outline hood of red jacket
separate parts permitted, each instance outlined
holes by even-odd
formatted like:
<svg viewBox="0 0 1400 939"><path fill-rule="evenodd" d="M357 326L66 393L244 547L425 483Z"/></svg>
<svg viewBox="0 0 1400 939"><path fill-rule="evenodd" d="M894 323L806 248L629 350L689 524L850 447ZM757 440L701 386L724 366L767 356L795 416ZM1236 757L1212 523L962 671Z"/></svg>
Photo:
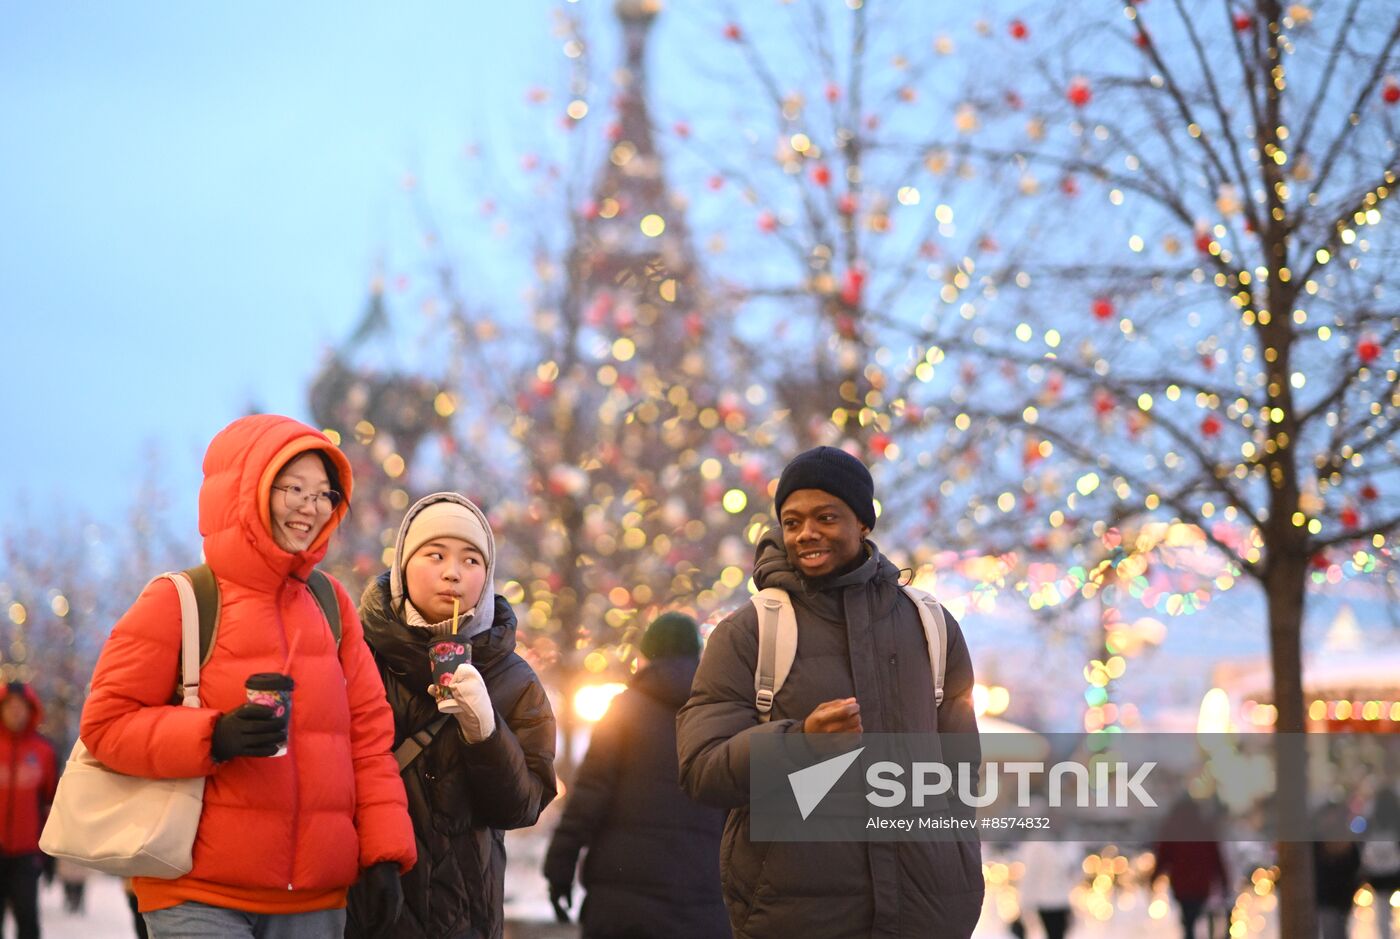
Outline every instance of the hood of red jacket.
<svg viewBox="0 0 1400 939"><path fill-rule="evenodd" d="M30 706L30 720L24 729L23 734L35 733L43 718L43 709L39 697L30 684L21 682L12 682L4 686L4 693L2 697L6 698L13 694L20 694L26 699ZM0 724L0 732L6 732L3 724Z"/></svg>
<svg viewBox="0 0 1400 939"><path fill-rule="evenodd" d="M255 415L235 420L213 438L203 462L204 479L199 496L199 525L206 561L218 576L252 586L273 587L290 575L303 580L325 555L330 536L347 513L353 486L350 462L324 434L294 419L275 415ZM278 546L271 533L270 508L271 485L280 469L296 456L316 449L328 455L339 474L343 498L314 542L304 551L291 553Z"/></svg>

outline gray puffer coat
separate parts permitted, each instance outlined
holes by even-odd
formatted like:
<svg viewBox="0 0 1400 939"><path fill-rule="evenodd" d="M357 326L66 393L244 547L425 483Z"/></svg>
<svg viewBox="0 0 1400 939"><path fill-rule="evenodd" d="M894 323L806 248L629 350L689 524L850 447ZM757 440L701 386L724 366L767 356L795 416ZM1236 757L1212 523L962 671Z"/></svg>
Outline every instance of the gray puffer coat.
<svg viewBox="0 0 1400 939"><path fill-rule="evenodd" d="M930 663L919 612L899 587L899 571L867 540L867 560L851 572L810 581L792 569L778 532L768 532L757 545L754 580L759 588L780 587L791 595L798 625L797 655L767 723L760 723L754 699L754 676L757 658L757 614L748 602L720 623L709 638L690 697L678 715L678 748L682 786L698 801L729 809L721 849L723 891L736 937L823 939L882 937L969 937L979 916L984 892L979 845L967 842L799 843L749 840L749 748L755 734L800 733L804 718L823 701L855 696L866 733L977 733L971 696L974 679L970 656L959 625L949 615L944 704L936 707Z"/></svg>

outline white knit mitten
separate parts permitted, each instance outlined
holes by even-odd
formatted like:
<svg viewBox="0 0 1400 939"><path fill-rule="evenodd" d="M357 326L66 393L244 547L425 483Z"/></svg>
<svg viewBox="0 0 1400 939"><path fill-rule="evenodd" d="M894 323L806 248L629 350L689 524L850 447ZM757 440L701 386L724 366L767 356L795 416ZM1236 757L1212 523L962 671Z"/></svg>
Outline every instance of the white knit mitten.
<svg viewBox="0 0 1400 939"><path fill-rule="evenodd" d="M495 729L494 710L487 691L484 680L479 671L472 664L461 664L457 669L449 688L451 696L450 700L460 709L452 712L460 727L463 736L468 743L478 743L490 737Z"/></svg>

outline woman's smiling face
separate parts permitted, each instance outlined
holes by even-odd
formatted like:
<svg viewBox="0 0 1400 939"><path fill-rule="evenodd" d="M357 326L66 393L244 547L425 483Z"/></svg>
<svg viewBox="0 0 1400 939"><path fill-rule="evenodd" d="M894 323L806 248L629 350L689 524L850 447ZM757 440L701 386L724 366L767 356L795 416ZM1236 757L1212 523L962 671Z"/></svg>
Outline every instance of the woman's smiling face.
<svg viewBox="0 0 1400 939"><path fill-rule="evenodd" d="M330 518L333 508L331 499L324 496L330 489L330 482L321 459L315 452L308 452L300 455L285 465L274 479L270 496L271 535L278 546L290 553L302 552L311 546Z"/></svg>

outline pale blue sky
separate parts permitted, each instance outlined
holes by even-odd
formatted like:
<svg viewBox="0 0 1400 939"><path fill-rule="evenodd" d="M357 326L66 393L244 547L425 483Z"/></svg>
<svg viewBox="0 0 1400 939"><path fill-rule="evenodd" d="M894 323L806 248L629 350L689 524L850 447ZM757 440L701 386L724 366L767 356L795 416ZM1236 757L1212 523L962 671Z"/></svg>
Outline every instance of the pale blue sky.
<svg viewBox="0 0 1400 939"><path fill-rule="evenodd" d="M109 519L128 503L146 442L155 441L170 460L167 480L193 504L200 455L211 434L250 405L305 416L304 389L327 343L346 334L359 314L376 258L403 223L401 179L449 161L491 121L509 120L522 106L525 85L551 76L548 2L510 4L173 4L29 4L10 8L0 37L0 127L6 170L0 177L0 281L5 355L0 373L6 459L0 461L0 527L20 521L62 491L68 507Z"/></svg>

